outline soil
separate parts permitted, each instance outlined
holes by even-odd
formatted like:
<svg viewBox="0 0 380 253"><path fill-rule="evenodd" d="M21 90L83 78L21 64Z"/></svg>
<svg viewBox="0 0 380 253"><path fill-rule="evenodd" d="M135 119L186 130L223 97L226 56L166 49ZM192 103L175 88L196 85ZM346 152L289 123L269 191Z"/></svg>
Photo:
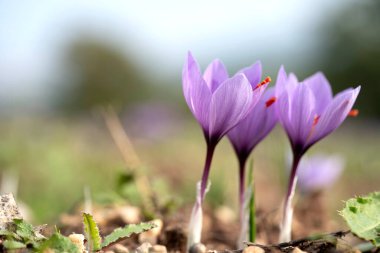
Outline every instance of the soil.
<svg viewBox="0 0 380 253"><path fill-rule="evenodd" d="M257 214L257 238L255 246L262 248L267 252L292 252L296 248L309 252L357 252L351 246L354 242L353 236L347 237L348 232L340 231L336 224L332 222L327 214L322 195L320 192L298 199L294 217L292 238L296 239L288 243L276 244L279 231L278 227L280 215L278 210L266 211L258 209ZM239 226L232 211L225 206L220 210L213 210L205 205L204 210L202 240L208 250L228 252L243 252L236 249L236 243L239 232ZM190 216L191 205L178 210L173 214L164 214L158 215L163 225L158 234L144 237L135 235L121 242L121 244L131 250L135 249L144 241L149 241L153 244L165 245L169 252L186 252L187 228L187 222ZM127 215L131 219L130 223L135 223L141 221L141 212L134 207L125 206L94 207L94 217L97 221L102 234L106 235L116 228L128 224ZM64 234L77 233L82 233L81 212L79 211L70 215L62 215L60 229ZM306 237L317 233L327 234L324 236ZM129 208L133 209L136 213L130 212ZM123 214L120 210L124 210L128 214ZM339 231L333 233L330 231Z"/></svg>

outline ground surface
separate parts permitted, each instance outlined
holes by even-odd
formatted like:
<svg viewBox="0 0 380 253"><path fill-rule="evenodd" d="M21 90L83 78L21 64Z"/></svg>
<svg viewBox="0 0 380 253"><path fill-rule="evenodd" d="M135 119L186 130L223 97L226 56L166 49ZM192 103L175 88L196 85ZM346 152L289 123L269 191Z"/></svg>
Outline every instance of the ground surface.
<svg viewBox="0 0 380 253"><path fill-rule="evenodd" d="M293 235L294 241L277 245L279 216L278 211L266 212L260 209L257 213L258 231L256 243L267 252L290 252L297 247L308 252L355 252L351 246L360 241L348 235L343 231L332 233L343 229L333 222L326 211L322 193L317 193L306 197L299 202L293 225ZM170 214L157 215L157 219L163 222L160 230L157 234L145 233L140 236L136 235L120 243L131 250L135 249L144 242L155 244L165 245L170 252L176 251L185 252L187 236L187 223L190 216L191 205L180 209ZM208 250L228 251L237 250L237 241L239 233L239 227L233 211L224 205L215 209L206 206L204 213L204 223L202 239ZM135 207L119 205L104 207L98 207L94 209L94 218L98 220L101 233L105 235L117 227L124 226L127 222L135 223L141 221L141 210ZM61 216L61 223L62 231L67 234L82 232L80 207L76 213ZM310 235L318 235L311 240ZM319 236L326 233L326 236Z"/></svg>

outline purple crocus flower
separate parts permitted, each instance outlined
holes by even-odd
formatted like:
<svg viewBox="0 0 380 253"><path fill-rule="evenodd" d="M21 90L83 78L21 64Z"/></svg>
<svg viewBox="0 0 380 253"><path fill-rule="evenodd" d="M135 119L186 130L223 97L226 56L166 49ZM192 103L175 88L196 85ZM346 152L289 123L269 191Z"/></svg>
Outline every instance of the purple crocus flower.
<svg viewBox="0 0 380 253"><path fill-rule="evenodd" d="M204 168L201 182L197 192L198 197L194 207L190 224L190 232L188 244L195 243L200 241L201 217L201 205L204 199L213 154L216 146L223 136L245 118L254 107L259 100L267 85L268 81L260 82L253 73L255 73L254 66L241 70L230 79L226 69L221 61L215 60L209 65L203 75L202 75L198 64L189 52L184 66L182 76L184 97L190 109L194 116L201 125L207 145L207 150Z"/></svg>
<svg viewBox="0 0 380 253"><path fill-rule="evenodd" d="M308 193L328 188L332 186L337 180L341 174L344 168L344 159L337 155L333 155L317 154L309 157L305 157L300 161L299 168L297 174L297 183L302 193Z"/></svg>
<svg viewBox="0 0 380 253"><path fill-rule="evenodd" d="M245 168L246 162L250 154L257 144L266 137L276 124L277 120L276 111L273 103L276 101L274 88L268 88L258 103L245 119L243 120L230 131L227 134L237 156L239 163L239 190L240 212L240 220L242 221L244 215L243 213L245 185ZM256 71L251 73L255 80L261 80L261 75L262 69L259 61L250 68Z"/></svg>
<svg viewBox="0 0 380 253"><path fill-rule="evenodd" d="M276 94L278 98L276 105L279 121L288 135L293 153L293 160L289 183L285 202L283 218L281 229L280 238L281 242L290 240L292 213L292 208L291 204L295 189L295 182L298 165L302 157L311 146L332 132L339 127L348 115L353 115L357 114L357 110L351 110L360 90L360 86L354 89L350 88L339 93L334 97L329 83L323 74L319 72L306 79L302 82L299 82L294 74L287 75L283 67L281 67L278 76L278 81L276 87Z"/></svg>

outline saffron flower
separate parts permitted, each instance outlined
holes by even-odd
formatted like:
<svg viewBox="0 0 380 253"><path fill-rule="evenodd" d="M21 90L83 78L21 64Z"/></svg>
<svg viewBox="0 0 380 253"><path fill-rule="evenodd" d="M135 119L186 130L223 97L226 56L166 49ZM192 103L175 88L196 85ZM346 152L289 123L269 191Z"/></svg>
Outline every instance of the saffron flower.
<svg viewBox="0 0 380 253"><path fill-rule="evenodd" d="M276 110L273 104L276 101L274 88L268 88L256 106L252 110L244 120L243 120L230 131L229 131L227 135L233 147L239 162L239 191L240 213L240 217L241 227L243 227L244 218L245 186L245 170L247 159L252 151L270 132L273 129L277 122ZM255 81L252 83L257 83L261 78L262 69L260 61L251 66L252 72L252 76Z"/></svg>
<svg viewBox="0 0 380 253"><path fill-rule="evenodd" d="M284 209L280 235L280 242L289 241L291 238L291 225L293 212L291 203L295 191L297 170L300 161L302 157L309 148L317 142L331 133L342 124L348 115L357 116L358 110L351 110L355 102L360 90L360 86L354 89L350 88L339 93L333 98L331 87L325 76L319 72L301 82L299 82L294 74L287 75L283 67L281 67L277 78L276 93L279 99L276 105L279 121L287 133L291 146L293 154L293 159L287 192L284 205Z"/></svg>
<svg viewBox="0 0 380 253"><path fill-rule="evenodd" d="M338 155L333 155L317 154L309 157L305 156L300 162L299 167L297 174L297 184L302 192L306 194L307 193L318 191L331 187L337 180L341 174L344 168L345 163L343 158Z"/></svg>
<svg viewBox="0 0 380 253"><path fill-rule="evenodd" d="M194 243L200 242L200 236L202 225L202 211L201 206L205 196L210 168L214 151L216 146L223 136L245 118L258 102L267 85L266 81L258 83L253 74L255 72L252 67L241 70L237 74L230 78L226 69L221 61L215 60L210 64L202 75L198 64L189 52L184 66L182 76L184 97L192 113L202 127L203 132L207 146L206 158L202 178L199 187L197 187L197 199L193 209L189 230L188 246Z"/></svg>

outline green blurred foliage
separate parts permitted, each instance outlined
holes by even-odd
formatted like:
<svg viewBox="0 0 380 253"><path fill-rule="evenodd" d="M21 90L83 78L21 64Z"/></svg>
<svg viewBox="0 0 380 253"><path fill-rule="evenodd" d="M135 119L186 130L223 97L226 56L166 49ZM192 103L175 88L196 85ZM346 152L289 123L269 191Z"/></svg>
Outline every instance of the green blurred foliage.
<svg viewBox="0 0 380 253"><path fill-rule="evenodd" d="M318 65L318 69L323 70L331 81L337 91L352 86L362 85L362 90L357 102L356 107L367 116L380 116L380 90L379 79L380 57L380 1L358 1L341 10L340 14L327 19L321 29L321 61Z"/></svg>
<svg viewBox="0 0 380 253"><path fill-rule="evenodd" d="M106 129L96 120L77 121L73 120L34 119L28 120L14 120L0 126L0 168L18 171L20 176L18 200L23 202L32 209L36 223L55 223L59 214L72 210L75 204L83 201L83 187L90 187L94 201L100 198L116 201L134 201L130 196L136 191L133 186L123 187L130 184L127 176L120 180L119 176L127 173L127 168ZM181 132L173 132L171 137L153 141L145 138L132 138L136 150L146 165L146 172L151 181L151 186L162 206L174 199L180 204L193 203L195 198L195 183L201 179L205 148L201 131L193 119L188 124L184 124ZM347 159L347 165L342 177L334 191L329 192L328 196L332 211L337 210L343 204L339 200L377 189L380 163L378 154L380 139L377 126L372 127L368 124L349 125L358 119L350 119L334 134L314 147L310 152L325 152L338 153ZM280 177L284 172L286 150L289 145L283 130L277 129L254 151L257 206L273 209L281 200L285 186L284 178ZM223 140L217 148L210 175L211 188L206 198L207 205L217 206L223 204L232 207L237 207L238 180L237 162L230 144L227 140Z"/></svg>
<svg viewBox="0 0 380 253"><path fill-rule="evenodd" d="M144 72L139 69L133 62L115 47L95 40L82 38L72 42L68 49L65 64L64 64L69 76L65 80L65 89L58 92L58 108L71 113L76 112L81 112L102 105L108 105L125 106L137 101L141 102L149 98L152 90L148 86L148 82Z"/></svg>
<svg viewBox="0 0 380 253"><path fill-rule="evenodd" d="M18 171L19 179L19 200L24 202L32 209L34 218L38 221L45 223L57 218L57 213L70 210L76 201L82 201L84 187L88 186L93 192L110 190L114 188L113 183L118 172L124 170L124 164L108 135L106 131L101 131L96 124L86 124L65 120L50 120L41 119L23 120L19 119L3 123L0 128L1 135L0 150L0 175L3 176L3 170L10 170Z"/></svg>

